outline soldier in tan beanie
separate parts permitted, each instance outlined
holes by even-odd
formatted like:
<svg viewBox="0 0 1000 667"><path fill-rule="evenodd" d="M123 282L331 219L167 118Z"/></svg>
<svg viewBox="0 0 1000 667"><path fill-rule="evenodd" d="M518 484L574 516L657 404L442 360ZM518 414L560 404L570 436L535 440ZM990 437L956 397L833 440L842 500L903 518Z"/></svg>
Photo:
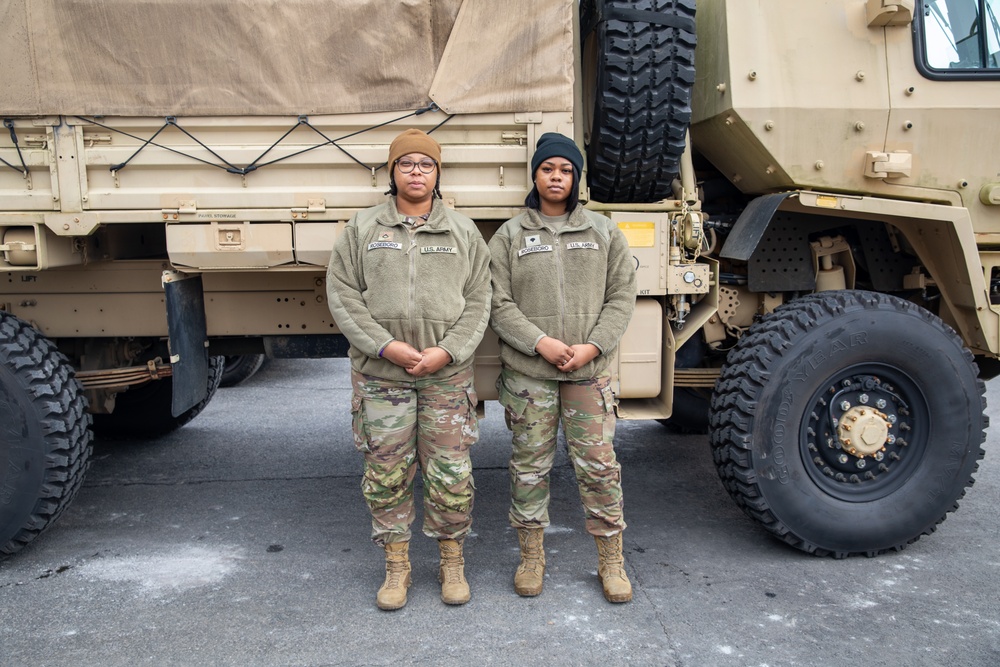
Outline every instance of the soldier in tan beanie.
<svg viewBox="0 0 1000 667"><path fill-rule="evenodd" d="M396 137L390 145L389 154L389 164L394 164L403 156L410 153L419 153L432 159L440 166L441 162L441 148L437 141L421 130L411 129L406 130Z"/></svg>
<svg viewBox="0 0 1000 667"><path fill-rule="evenodd" d="M365 461L362 491L372 516L372 541L386 551L386 578L377 595L377 607L388 610L404 607L411 579L408 548L414 511L413 484L418 466L424 478L424 533L438 540L441 557L439 574L443 602L463 605L472 596L464 574L463 540L470 531L474 489L469 449L479 438L472 361L488 322L491 293L488 248L472 220L444 206L438 189L441 159L441 146L424 132L410 128L394 139L389 150L390 196L385 203L356 213L335 243L327 275L329 306L338 326L349 341L353 388L352 405L354 440Z"/></svg>

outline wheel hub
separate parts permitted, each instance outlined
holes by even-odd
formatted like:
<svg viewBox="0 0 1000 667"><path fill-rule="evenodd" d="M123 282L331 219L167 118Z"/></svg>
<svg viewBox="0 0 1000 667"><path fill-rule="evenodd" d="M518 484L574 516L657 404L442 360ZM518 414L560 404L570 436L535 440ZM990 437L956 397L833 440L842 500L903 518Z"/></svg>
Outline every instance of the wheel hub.
<svg viewBox="0 0 1000 667"><path fill-rule="evenodd" d="M849 409L840 419L837 429L838 439L843 450L852 455L861 457L868 456L874 456L876 452L884 451L891 425L886 414L874 409L861 406L856 406Z"/></svg>
<svg viewBox="0 0 1000 667"><path fill-rule="evenodd" d="M862 493L867 489L884 488L907 461L912 418L910 402L903 396L907 393L898 389L881 377L864 373L855 373L832 378L828 385L815 396L808 421L804 426L804 452L812 461L823 485L834 493L856 493L850 487Z"/></svg>

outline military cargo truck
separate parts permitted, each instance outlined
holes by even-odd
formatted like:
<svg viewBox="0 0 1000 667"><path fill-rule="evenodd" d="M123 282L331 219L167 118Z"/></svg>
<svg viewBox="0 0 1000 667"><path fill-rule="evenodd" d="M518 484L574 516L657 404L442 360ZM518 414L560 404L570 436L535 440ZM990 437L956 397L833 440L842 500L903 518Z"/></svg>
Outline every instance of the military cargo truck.
<svg viewBox="0 0 1000 667"><path fill-rule="evenodd" d="M225 356L342 357L348 349L325 304L324 270L333 242L353 212L384 200L388 142L407 126L431 132L443 146L442 192L446 203L475 219L486 237L521 206L530 184L529 159L537 137L550 130L573 136L588 156L581 198L616 222L630 241L638 276L637 309L613 365L619 417L707 431L721 481L746 514L780 539L802 550L839 557L901 548L935 529L972 483L985 439L984 382L1000 369L1000 165L996 152L1000 70L996 0L637 0L515 0L498 4L455 0L375 0L368 2L225 0L9 0L3 4L0 163L0 551L13 554L53 522L81 485L94 433L152 435L184 425L211 400ZM496 339L488 335L477 355L477 388L483 400L495 397Z"/></svg>

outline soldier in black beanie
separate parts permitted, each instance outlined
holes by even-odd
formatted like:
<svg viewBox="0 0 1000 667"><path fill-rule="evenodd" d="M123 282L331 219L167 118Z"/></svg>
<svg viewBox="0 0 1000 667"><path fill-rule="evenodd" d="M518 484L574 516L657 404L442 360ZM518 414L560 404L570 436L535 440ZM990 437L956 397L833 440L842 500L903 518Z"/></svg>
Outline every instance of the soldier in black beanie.
<svg viewBox="0 0 1000 667"><path fill-rule="evenodd" d="M542 592L545 568L542 531L549 525L549 476L555 453L559 423L563 424L569 457L575 469L588 532L596 539L599 559L598 575L607 601L618 603L631 601L632 589L624 568L621 534L625 527L620 471L613 447L615 412L609 365L635 307L636 281L631 252L624 234L607 217L585 209L578 201L584 156L572 140L555 132L541 135L531 161L533 187L526 200L527 210L503 224L490 241L493 293L490 325L500 338L501 375L497 387L512 436L510 525L517 529L522 557L513 580L517 594L534 597Z"/></svg>

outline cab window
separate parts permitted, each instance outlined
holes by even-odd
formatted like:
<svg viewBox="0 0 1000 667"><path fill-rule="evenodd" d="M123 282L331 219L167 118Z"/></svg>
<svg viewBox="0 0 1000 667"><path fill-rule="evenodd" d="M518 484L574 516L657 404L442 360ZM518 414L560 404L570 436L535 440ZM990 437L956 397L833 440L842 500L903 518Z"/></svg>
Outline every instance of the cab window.
<svg viewBox="0 0 1000 667"><path fill-rule="evenodd" d="M924 74L937 79L960 78L997 78L1000 73L1000 23L997 16L1000 11L1000 0L922 0L914 30L918 65Z"/></svg>

